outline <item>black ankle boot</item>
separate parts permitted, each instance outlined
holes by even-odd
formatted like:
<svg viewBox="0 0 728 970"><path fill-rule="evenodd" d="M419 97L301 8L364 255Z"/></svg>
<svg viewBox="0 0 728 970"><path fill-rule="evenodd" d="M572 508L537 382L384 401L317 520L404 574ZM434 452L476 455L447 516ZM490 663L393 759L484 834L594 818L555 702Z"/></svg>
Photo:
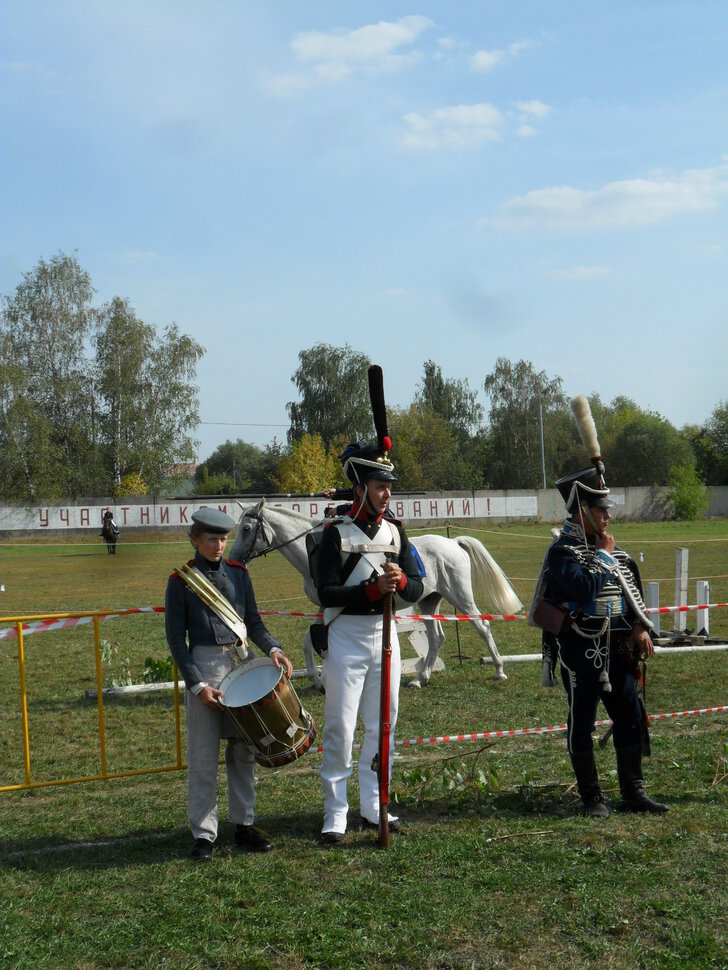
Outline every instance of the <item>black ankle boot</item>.
<svg viewBox="0 0 728 970"><path fill-rule="evenodd" d="M593 751L573 752L570 756L576 777L579 793L582 800L582 814L588 817L597 818L603 818L609 816L609 811L604 801L603 795L599 784L598 777Z"/></svg>
<svg viewBox="0 0 728 970"><path fill-rule="evenodd" d="M642 760L641 746L637 745L629 748L616 749L617 766L621 797L616 810L623 812L646 813L658 814L668 812L669 806L650 799L646 794L643 787Z"/></svg>

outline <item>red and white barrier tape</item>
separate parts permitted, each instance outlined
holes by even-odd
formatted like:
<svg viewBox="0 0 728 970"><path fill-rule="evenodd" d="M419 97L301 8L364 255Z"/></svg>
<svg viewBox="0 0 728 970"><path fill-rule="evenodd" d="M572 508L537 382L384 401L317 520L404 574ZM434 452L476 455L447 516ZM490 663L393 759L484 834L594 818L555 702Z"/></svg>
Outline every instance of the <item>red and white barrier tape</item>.
<svg viewBox="0 0 728 970"><path fill-rule="evenodd" d="M406 747L422 745L474 740L495 739L518 736L533 735L561 732L567 730L567 724L544 727L526 728L446 735L442 736L395 740L395 747ZM714 707L650 715L648 721L664 720L714 713L728 713L728 705ZM612 723L610 719L596 721L595 727L608 726ZM318 746L309 750L321 754L324 746ZM360 750L362 746L359 742L353 745L353 750Z"/></svg>
<svg viewBox="0 0 728 970"><path fill-rule="evenodd" d="M441 621L470 622L474 620L499 621L528 620L527 614L431 614L427 615L411 614L396 614L396 621L410 620L421 621ZM61 629L92 622L93 616L83 616L36 621L21 624L24 637L35 633ZM700 604L685 606L672 606L646 609L647 615L666 614L728 607L728 603ZM164 607L152 607L132 608L98 615L100 621L116 617L142 613L165 613ZM322 612L285 611L273 611L259 610L261 616L281 616L316 619L324 617ZM0 628L0 640L17 636L17 627Z"/></svg>
<svg viewBox="0 0 728 970"><path fill-rule="evenodd" d="M68 617L35 621L21 624L22 631L24 638L34 633L51 631L92 623L94 616L82 616L80 617ZM115 618L120 616L144 613L164 613L164 607L141 607L101 614L97 614L100 621ZM0 640L17 637L17 626L0 629Z"/></svg>

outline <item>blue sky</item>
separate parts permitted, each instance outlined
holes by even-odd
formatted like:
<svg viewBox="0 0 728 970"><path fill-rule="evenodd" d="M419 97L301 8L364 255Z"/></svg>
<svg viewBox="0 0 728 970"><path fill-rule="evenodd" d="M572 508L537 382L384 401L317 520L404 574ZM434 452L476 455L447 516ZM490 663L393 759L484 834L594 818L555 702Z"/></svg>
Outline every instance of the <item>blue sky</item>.
<svg viewBox="0 0 728 970"><path fill-rule="evenodd" d="M226 439L284 442L299 352L320 341L365 352L383 366L388 404L405 406L413 399L427 359L438 361L445 377L468 380L486 406L482 383L499 356L525 360L563 382L567 395L597 392L605 402L624 394L676 424L702 423L728 394L728 8L724 0L358 2L311 0L143 0L4 0L0 9L1 293L11 293L28 270L59 251L74 252L97 289L96 303L127 297L140 317L160 328L173 321L207 348L199 368L201 460Z"/></svg>

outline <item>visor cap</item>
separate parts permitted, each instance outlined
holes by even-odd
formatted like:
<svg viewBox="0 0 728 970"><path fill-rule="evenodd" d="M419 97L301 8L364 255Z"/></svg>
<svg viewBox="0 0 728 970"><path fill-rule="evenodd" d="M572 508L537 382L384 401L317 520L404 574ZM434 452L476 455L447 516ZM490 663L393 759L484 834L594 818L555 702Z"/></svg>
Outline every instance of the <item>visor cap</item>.
<svg viewBox="0 0 728 970"><path fill-rule="evenodd" d="M212 534L221 535L228 534L234 530L236 526L234 519L218 509L205 507L195 511L191 516L193 523L206 532Z"/></svg>

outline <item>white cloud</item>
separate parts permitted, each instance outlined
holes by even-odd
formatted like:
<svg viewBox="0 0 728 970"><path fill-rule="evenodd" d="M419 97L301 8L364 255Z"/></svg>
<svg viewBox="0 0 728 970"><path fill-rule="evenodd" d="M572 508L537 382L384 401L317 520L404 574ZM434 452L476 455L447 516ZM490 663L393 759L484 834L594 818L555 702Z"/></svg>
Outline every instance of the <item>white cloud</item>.
<svg viewBox="0 0 728 970"><path fill-rule="evenodd" d="M427 116L409 112L404 118L406 129L402 139L404 147L417 150L432 150L442 147L469 148L474 147L485 141L491 141L500 139L499 128L502 120L500 112L493 105L486 103L452 106L438 109Z"/></svg>
<svg viewBox="0 0 728 970"><path fill-rule="evenodd" d="M591 266L575 266L568 269L553 271L550 275L555 279L571 281L585 281L602 278L609 275L610 271L608 267L601 265L593 265Z"/></svg>
<svg viewBox="0 0 728 970"><path fill-rule="evenodd" d="M505 60L506 55L504 51L500 50L488 51L480 50L471 57L471 65L473 69L479 72L487 72L492 70Z"/></svg>
<svg viewBox="0 0 728 970"><path fill-rule="evenodd" d="M490 223L502 228L542 227L565 229L623 228L655 224L677 216L695 214L711 210L728 198L728 162L719 166L692 170L673 176L660 172L654 173L649 177L611 182L599 189L588 191L567 186L555 186L533 191L510 200L502 206L500 215Z"/></svg>
<svg viewBox="0 0 728 970"><path fill-rule="evenodd" d="M54 72L38 61L27 59L22 60L8 61L2 63L2 67L3 71L10 75L23 76L31 76L43 80L53 79L55 76Z"/></svg>
<svg viewBox="0 0 728 970"><path fill-rule="evenodd" d="M515 57L522 51L534 46L534 42L529 40L524 40L510 44L506 49L484 50L479 50L471 57L470 61L472 69L478 72L489 72L505 62Z"/></svg>
<svg viewBox="0 0 728 970"><path fill-rule="evenodd" d="M539 119L545 118L551 111L551 107L538 100L524 101L516 102L515 106L518 111L523 115Z"/></svg>
<svg viewBox="0 0 728 970"><path fill-rule="evenodd" d="M694 252L700 256L710 258L723 258L726 254L726 249L725 245L718 243L708 243L704 244L691 246L691 252Z"/></svg>
<svg viewBox="0 0 728 970"><path fill-rule="evenodd" d="M300 73L290 72L263 79L260 83L260 88L272 96L280 98L294 98L299 96L311 87L311 77Z"/></svg>
<svg viewBox="0 0 728 970"><path fill-rule="evenodd" d="M552 109L547 105L539 100L534 99L527 101L520 101L515 103L515 108L519 115L521 123L516 132L517 136L522 137L533 137L537 135L537 129L533 127L532 122L542 120L549 115Z"/></svg>
<svg viewBox="0 0 728 970"><path fill-rule="evenodd" d="M401 67L412 59L413 53L402 53L402 49L410 47L425 30L434 25L430 19L422 16L406 16L395 22L382 21L345 32L308 31L295 36L290 46L299 61L312 64L317 77L326 80L337 80L359 69L382 71Z"/></svg>

